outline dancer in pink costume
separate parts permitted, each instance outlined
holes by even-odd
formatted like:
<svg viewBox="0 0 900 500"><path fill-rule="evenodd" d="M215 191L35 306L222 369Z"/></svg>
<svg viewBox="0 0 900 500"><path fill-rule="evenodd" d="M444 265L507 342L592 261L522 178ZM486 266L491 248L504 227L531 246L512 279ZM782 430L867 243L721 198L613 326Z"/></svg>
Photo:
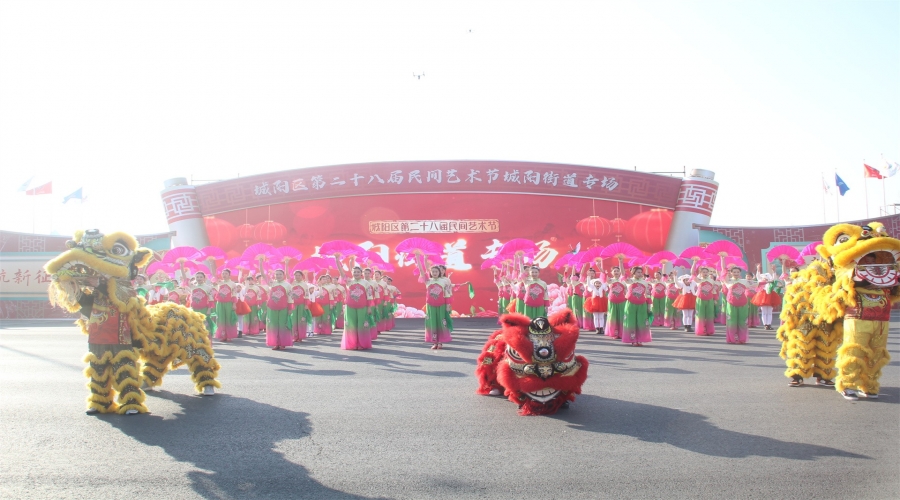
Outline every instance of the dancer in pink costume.
<svg viewBox="0 0 900 500"><path fill-rule="evenodd" d="M653 340L650 328L650 320L652 300L651 285L648 281L644 280L643 269L638 266L631 268L631 279L627 280L625 312L622 333L622 342L631 344L633 346L640 346Z"/></svg>
<svg viewBox="0 0 900 500"><path fill-rule="evenodd" d="M433 344L431 349L441 349L444 343L450 342L452 339L447 320L451 306L451 289L445 287L445 281L441 276L440 267L435 265L430 268L430 278L425 282L426 296L425 341Z"/></svg>
<svg viewBox="0 0 900 500"><path fill-rule="evenodd" d="M741 278L741 269L735 266L730 269L727 280L722 283L726 293L726 342L743 344L748 341L748 323L749 301L748 297L749 289L749 283Z"/></svg>
<svg viewBox="0 0 900 500"><path fill-rule="evenodd" d="M335 330L345 328L345 315L344 306L346 298L346 289L340 281L336 283L332 282L333 289L334 305L333 309L334 325Z"/></svg>
<svg viewBox="0 0 900 500"><path fill-rule="evenodd" d="M604 334L606 322L606 315L608 308L608 300L606 295L608 290L607 286L599 277L587 283L587 288L591 294L589 301L585 303L585 309L590 309L597 334Z"/></svg>
<svg viewBox="0 0 900 500"><path fill-rule="evenodd" d="M387 288L390 294L391 300L389 323L389 331L396 328L395 318L394 314L396 313L398 304L402 297L402 293L392 282L392 278L386 276L385 279L387 284Z"/></svg>
<svg viewBox="0 0 900 500"><path fill-rule="evenodd" d="M675 300L678 298L680 290L674 270L667 276L666 287L665 310L665 317L664 326L669 327L674 331L682 327L682 314L674 305Z"/></svg>
<svg viewBox="0 0 900 500"><path fill-rule="evenodd" d="M341 343L341 349L350 350L372 349L372 336L369 322L372 316L372 309L375 304L368 282L363 278L363 270L358 266L354 266L352 279L346 282L347 291L346 308L346 322ZM340 278L344 279L342 270Z"/></svg>
<svg viewBox="0 0 900 500"><path fill-rule="evenodd" d="M330 289L330 283L331 277L326 274L319 277L317 281L318 285L312 299L312 301L321 306L324 312L321 316L314 318L314 333L317 335L331 335L333 332L331 314L332 301Z"/></svg>
<svg viewBox="0 0 900 500"><path fill-rule="evenodd" d="M607 313L605 334L610 337L617 339L621 339L622 337L625 308L627 300L626 293L626 284L622 278L622 271L620 267L613 267L610 275L607 280L608 292L608 309Z"/></svg>
<svg viewBox="0 0 900 500"><path fill-rule="evenodd" d="M247 276L244 281L245 285L243 288L241 297L250 308L250 313L243 317L243 333L250 335L257 335L260 333L259 314L259 288L255 285L253 276Z"/></svg>
<svg viewBox="0 0 900 500"><path fill-rule="evenodd" d="M674 303L674 307L682 312L682 322L686 332L693 332L692 326L695 312L696 302L696 296L698 285L692 281L690 275L682 275L677 281L681 293Z"/></svg>
<svg viewBox="0 0 900 500"><path fill-rule="evenodd" d="M274 350L282 350L293 344L291 325L291 310L292 298L290 293L291 285L284 280L285 275L283 270L276 269L274 282L268 283L269 290L266 304L267 308L266 319L266 344ZM267 280L268 276L262 277Z"/></svg>
<svg viewBox="0 0 900 500"><path fill-rule="evenodd" d="M665 277L661 272L657 271L654 275L654 279L650 282L652 287L652 300L653 322L652 326L664 326L665 321L666 289L667 284Z"/></svg>
<svg viewBox="0 0 900 500"><path fill-rule="evenodd" d="M389 330L389 319L390 299L388 291L386 287L383 275L380 270L375 270L373 274L376 290L379 300L375 306L379 309L377 329L380 333Z"/></svg>
<svg viewBox="0 0 900 500"><path fill-rule="evenodd" d="M715 314L715 303L718 298L715 294L716 282L711 279L709 275L709 269L702 265L697 271L696 266L693 274L693 280L697 285L697 298L695 306L697 323L696 330L696 336L710 336L715 334L715 326L714 322Z"/></svg>
<svg viewBox="0 0 900 500"><path fill-rule="evenodd" d="M235 305L238 299L237 283L231 281L231 270L225 269L221 272L222 278L216 285L215 295L217 323L215 339L229 342L238 336L237 319L235 311Z"/></svg>
<svg viewBox="0 0 900 500"><path fill-rule="evenodd" d="M371 295L373 299L373 306L370 311L369 326L368 326L372 341L378 340L380 315L379 309L382 299L379 288L373 277L373 272L371 268L363 268L363 279L366 281L367 293Z"/></svg>
<svg viewBox="0 0 900 500"><path fill-rule="evenodd" d="M584 306L586 301L592 297L592 293L587 288L587 283L597 278L596 271L592 268L589 267L583 270L581 287L582 289L581 294L583 298L582 301L582 329L587 330L595 330L596 326L594 320L593 313L588 311Z"/></svg>
<svg viewBox="0 0 900 500"><path fill-rule="evenodd" d="M754 273L748 272L745 279L748 283L748 296L749 300L748 307L748 327L758 327L762 325L759 315L759 308L751 302L758 290L759 286L759 282L755 280Z"/></svg>
<svg viewBox="0 0 900 500"><path fill-rule="evenodd" d="M310 302L310 286L306 281L303 271L298 270L293 273L295 279L291 284L291 301L292 305L291 318L292 341L296 342L300 342L307 337L308 331L311 324L311 318L308 307Z"/></svg>
<svg viewBox="0 0 900 500"><path fill-rule="evenodd" d="M713 272L710 277L716 282L714 292L716 296L715 308L716 314L715 323L721 324L725 324L726 320L725 301L725 291L721 284L717 273ZM727 278L727 275L723 279Z"/></svg>

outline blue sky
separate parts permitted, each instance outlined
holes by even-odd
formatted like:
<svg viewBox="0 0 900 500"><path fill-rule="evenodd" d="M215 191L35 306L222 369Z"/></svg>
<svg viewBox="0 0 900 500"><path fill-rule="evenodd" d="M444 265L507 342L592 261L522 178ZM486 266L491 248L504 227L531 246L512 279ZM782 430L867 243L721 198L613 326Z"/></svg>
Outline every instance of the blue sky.
<svg viewBox="0 0 900 500"><path fill-rule="evenodd" d="M712 222L719 225L813 224L837 221L836 198L822 199L821 176L839 173L852 190L840 200L841 220L866 218L862 161L900 160L900 1L434 2L49 2L5 1L0 6L0 124L0 227L8 230L68 233L82 225L144 233L167 230L158 194L165 179L177 176L216 179L309 166L384 160L477 159L550 161L649 171L702 168L714 171L722 186ZM900 174L884 182L868 180L869 215L877 216L880 204L900 202ZM26 198L14 190L34 174L36 183L53 180L54 196ZM83 185L88 202L61 205L61 197Z"/></svg>

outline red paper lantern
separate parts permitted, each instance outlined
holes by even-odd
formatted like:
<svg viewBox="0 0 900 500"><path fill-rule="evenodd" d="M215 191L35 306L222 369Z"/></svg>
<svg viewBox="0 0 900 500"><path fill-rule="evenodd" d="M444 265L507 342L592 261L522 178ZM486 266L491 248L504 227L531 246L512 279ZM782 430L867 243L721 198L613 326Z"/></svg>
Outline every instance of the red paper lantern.
<svg viewBox="0 0 900 500"><path fill-rule="evenodd" d="M628 241L646 252L656 252L664 249L667 238L673 217L673 212L665 209L653 209L634 216L628 222L625 233Z"/></svg>
<svg viewBox="0 0 900 500"><path fill-rule="evenodd" d="M229 248L235 241L237 231L234 225L227 221L222 219L218 219L214 217L204 217L204 223L210 243L210 245L224 249Z"/></svg>
<svg viewBox="0 0 900 500"><path fill-rule="evenodd" d="M260 223L253 227L253 238L257 241L273 244L281 244L283 241L287 233L286 227L282 224L268 220Z"/></svg>
<svg viewBox="0 0 900 500"><path fill-rule="evenodd" d="M621 236L625 234L627 223L626 221L620 218L615 218L610 221L612 228L612 234L616 236Z"/></svg>
<svg viewBox="0 0 900 500"><path fill-rule="evenodd" d="M576 226L576 231L582 235L595 240L600 239L613 233L613 227L608 219L594 215L583 219L578 222Z"/></svg>
<svg viewBox="0 0 900 500"><path fill-rule="evenodd" d="M246 223L237 227L238 238L246 243L254 239L254 226L248 223Z"/></svg>

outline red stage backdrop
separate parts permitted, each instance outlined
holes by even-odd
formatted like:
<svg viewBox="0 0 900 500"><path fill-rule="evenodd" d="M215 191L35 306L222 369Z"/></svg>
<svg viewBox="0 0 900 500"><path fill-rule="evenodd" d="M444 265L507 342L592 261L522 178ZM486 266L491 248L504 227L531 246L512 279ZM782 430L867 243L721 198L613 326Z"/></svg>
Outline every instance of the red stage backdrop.
<svg viewBox="0 0 900 500"><path fill-rule="evenodd" d="M582 248L624 240L649 253L664 249L682 179L637 172L585 166L521 162L467 161L431 161L357 164L302 169L266 174L197 186L192 199L177 204L167 199L166 206L170 221L181 216L175 206L199 207L210 243L234 255L258 241L294 246L310 257L321 243L334 239L347 240L376 251L395 266L394 282L404 293L403 303L420 309L424 304L424 289L412 274L414 266L392 250L400 241L417 235L442 244L453 283L472 282L477 293L473 301L462 290L455 295L454 309L467 315L472 307L496 310L496 291L490 271L480 271L482 260L493 256L503 243L514 238L530 238L541 247L536 258L546 282L556 282L557 275L551 264L580 243ZM578 222L595 215L590 224Z"/></svg>

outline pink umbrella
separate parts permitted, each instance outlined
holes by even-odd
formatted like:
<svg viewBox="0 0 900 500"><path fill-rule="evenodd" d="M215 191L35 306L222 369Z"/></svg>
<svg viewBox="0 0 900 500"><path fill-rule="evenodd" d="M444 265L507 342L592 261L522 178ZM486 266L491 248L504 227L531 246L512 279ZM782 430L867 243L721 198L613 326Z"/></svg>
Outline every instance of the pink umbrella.
<svg viewBox="0 0 900 500"><path fill-rule="evenodd" d="M697 261L710 258L712 256L706 252L702 247L697 246L687 247L684 251L682 251L679 257L693 261Z"/></svg>
<svg viewBox="0 0 900 500"><path fill-rule="evenodd" d="M215 277L217 272L216 266L224 263L227 258L226 254L221 248L213 246L208 246L201 249L199 253L203 254L201 259L205 264L209 270L211 276Z"/></svg>
<svg viewBox="0 0 900 500"><path fill-rule="evenodd" d="M361 259L364 259L366 255L366 250L356 244L343 240L334 240L325 243L320 247L318 252L320 256L337 256L338 260L351 255Z"/></svg>
<svg viewBox="0 0 900 500"><path fill-rule="evenodd" d="M725 257L725 261L726 269L730 269L732 267L738 267L746 271L748 267L746 263L742 258L738 257Z"/></svg>
<svg viewBox="0 0 900 500"><path fill-rule="evenodd" d="M533 241L522 238L518 238L507 241L498 251L498 255L505 257L513 257L513 268L520 278L522 277L521 272L522 267L526 262L526 258L533 260L534 255L537 247Z"/></svg>
<svg viewBox="0 0 900 500"><path fill-rule="evenodd" d="M443 247L440 245L430 240L419 237L413 237L402 241L395 249L396 252L406 254L415 253L421 255L441 255L443 252Z"/></svg>
<svg viewBox="0 0 900 500"><path fill-rule="evenodd" d="M811 256L818 256L818 253L816 249L818 245L822 245L822 241L818 241L809 244L803 249L799 252L800 257Z"/></svg>
<svg viewBox="0 0 900 500"><path fill-rule="evenodd" d="M710 244L705 248L705 252L712 255L716 255L720 257L736 257L740 258L743 254L740 248L733 242L726 240L720 240Z"/></svg>
<svg viewBox="0 0 900 500"><path fill-rule="evenodd" d="M769 262L773 262L776 260L785 260L790 259L795 261L800 260L800 252L795 247L788 245L777 245L766 253Z"/></svg>
<svg viewBox="0 0 900 500"><path fill-rule="evenodd" d="M491 258L483 261L481 265L481 270L484 270L492 268L496 268L498 267L498 263L496 259L497 258Z"/></svg>
<svg viewBox="0 0 900 500"><path fill-rule="evenodd" d="M675 259L672 263L674 268L675 267L681 267L690 268L691 266L691 262L683 258L677 258L679 259Z"/></svg>
<svg viewBox="0 0 900 500"><path fill-rule="evenodd" d="M570 253L566 253L558 259L554 264L554 268L558 270L564 266L568 267L573 256L574 255Z"/></svg>

